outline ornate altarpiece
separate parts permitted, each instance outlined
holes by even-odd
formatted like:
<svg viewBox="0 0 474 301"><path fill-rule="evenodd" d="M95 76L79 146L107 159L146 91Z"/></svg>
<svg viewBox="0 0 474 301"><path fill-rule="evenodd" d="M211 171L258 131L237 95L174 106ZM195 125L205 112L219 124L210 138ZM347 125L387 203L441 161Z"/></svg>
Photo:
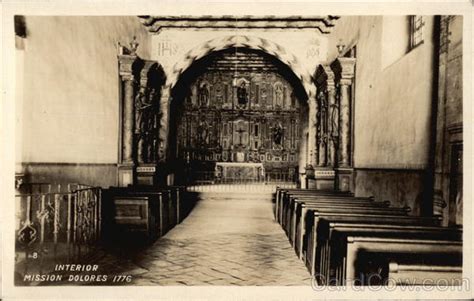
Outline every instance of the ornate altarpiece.
<svg viewBox="0 0 474 301"><path fill-rule="evenodd" d="M284 174L294 174L297 166L300 131L299 125L300 104L293 92L292 86L268 59L254 52L232 50L223 52L216 56L203 72L193 80L184 98L177 127L177 157L186 163L200 162L199 167L194 163L194 169L213 171L215 162L245 162L262 163L267 172L280 172Z"/></svg>

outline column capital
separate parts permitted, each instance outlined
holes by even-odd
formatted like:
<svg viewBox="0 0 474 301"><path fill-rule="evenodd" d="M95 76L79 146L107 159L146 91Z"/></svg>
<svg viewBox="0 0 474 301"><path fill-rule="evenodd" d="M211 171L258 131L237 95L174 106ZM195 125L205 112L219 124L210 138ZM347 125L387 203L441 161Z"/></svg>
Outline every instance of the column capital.
<svg viewBox="0 0 474 301"><path fill-rule="evenodd" d="M124 81L129 81L133 82L135 78L133 75L134 74L124 73L120 73L120 78Z"/></svg>
<svg viewBox="0 0 474 301"><path fill-rule="evenodd" d="M352 78L341 78L340 81L340 85L343 86L348 86L352 84Z"/></svg>
<svg viewBox="0 0 474 301"><path fill-rule="evenodd" d="M334 86L335 78L334 72L332 70L330 66L324 65L319 65L316 71L315 75L315 79L316 87L325 86L329 89Z"/></svg>
<svg viewBox="0 0 474 301"><path fill-rule="evenodd" d="M355 68L356 58L352 58L342 57L337 59L340 65L341 69L341 79L351 79L354 77L355 73Z"/></svg>
<svg viewBox="0 0 474 301"><path fill-rule="evenodd" d="M132 81L133 79L133 66L138 59L139 58L135 55L118 55L119 69L119 75L124 79L129 80L131 76Z"/></svg>

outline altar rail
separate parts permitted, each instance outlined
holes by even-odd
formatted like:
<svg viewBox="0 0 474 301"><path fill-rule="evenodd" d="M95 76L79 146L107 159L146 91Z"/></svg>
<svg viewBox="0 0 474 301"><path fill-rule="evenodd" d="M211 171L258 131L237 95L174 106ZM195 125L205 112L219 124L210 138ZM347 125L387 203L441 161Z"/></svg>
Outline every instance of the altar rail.
<svg viewBox="0 0 474 301"><path fill-rule="evenodd" d="M15 195L16 207L16 271L18 275L45 272L56 264L86 259L85 257L95 250L100 237L101 229L101 188L78 184L70 184L63 187L44 183L27 184L22 191L35 192Z"/></svg>
<svg viewBox="0 0 474 301"><path fill-rule="evenodd" d="M293 186L296 182L296 176L288 173L282 172L265 172L265 174L256 178L247 178L241 174L241 176L227 177L225 178L217 176L215 172L211 171L203 171L199 172L194 172L189 176L187 180L188 184L193 185L225 184L293 184Z"/></svg>

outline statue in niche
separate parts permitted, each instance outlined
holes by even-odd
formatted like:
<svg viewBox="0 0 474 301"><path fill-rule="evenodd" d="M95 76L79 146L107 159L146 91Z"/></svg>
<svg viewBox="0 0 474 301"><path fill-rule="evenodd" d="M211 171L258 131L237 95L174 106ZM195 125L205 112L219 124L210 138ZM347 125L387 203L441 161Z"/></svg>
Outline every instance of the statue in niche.
<svg viewBox="0 0 474 301"><path fill-rule="evenodd" d="M318 94L317 100L319 105L319 113L320 113L318 122L320 126L320 129L324 135L327 131L326 127L327 111L327 102L326 95L324 91L320 91Z"/></svg>
<svg viewBox="0 0 474 301"><path fill-rule="evenodd" d="M277 84L276 86L275 84L275 103L277 107L283 107L283 103L284 97L283 92L283 88L281 84Z"/></svg>
<svg viewBox="0 0 474 301"><path fill-rule="evenodd" d="M148 98L147 97L146 92L146 88L144 87L140 87L140 89L135 98L136 116L136 123L135 128L137 133L140 133L147 132L147 128L148 122L147 122L152 104Z"/></svg>
<svg viewBox="0 0 474 301"><path fill-rule="evenodd" d="M261 98L263 103L266 103L267 95L267 90L265 85L262 85L261 92Z"/></svg>
<svg viewBox="0 0 474 301"><path fill-rule="evenodd" d="M245 82L242 82L240 86L237 88L237 92L238 104L241 106L245 106L248 102L248 94L246 84Z"/></svg>
<svg viewBox="0 0 474 301"><path fill-rule="evenodd" d="M223 102L223 88L221 84L218 84L216 87L216 104L217 106L221 106Z"/></svg>
<svg viewBox="0 0 474 301"><path fill-rule="evenodd" d="M206 106L208 105L209 95L209 89L206 83L205 83L199 88L198 97L200 106Z"/></svg>
<svg viewBox="0 0 474 301"><path fill-rule="evenodd" d="M198 126L197 130L199 142L199 144L203 145L207 143L207 139L209 134L207 122L205 120L201 120Z"/></svg>
<svg viewBox="0 0 474 301"><path fill-rule="evenodd" d="M291 107L294 108L296 107L296 98L294 92L291 92L290 99L291 97Z"/></svg>
<svg viewBox="0 0 474 301"><path fill-rule="evenodd" d="M153 151L156 141L153 131L156 127L155 109L154 104L156 96L156 90L152 88L147 96L145 87L141 87L135 98L136 118L135 132L138 137L138 159L140 163L147 163L151 160L154 160Z"/></svg>
<svg viewBox="0 0 474 301"><path fill-rule="evenodd" d="M281 123L279 122L273 129L273 142L277 145L281 145L282 143L283 133L283 129Z"/></svg>

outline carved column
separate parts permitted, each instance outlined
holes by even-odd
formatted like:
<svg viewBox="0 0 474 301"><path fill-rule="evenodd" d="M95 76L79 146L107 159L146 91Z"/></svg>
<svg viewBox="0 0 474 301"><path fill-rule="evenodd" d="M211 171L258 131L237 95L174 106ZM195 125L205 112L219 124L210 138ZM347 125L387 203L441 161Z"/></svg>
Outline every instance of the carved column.
<svg viewBox="0 0 474 301"><path fill-rule="evenodd" d="M123 140L122 144L123 148L123 163L133 163L133 142L134 120L134 102L133 75L132 75L125 79L123 84L124 86L123 114Z"/></svg>
<svg viewBox="0 0 474 301"><path fill-rule="evenodd" d="M171 99L170 92L170 87L163 87L161 92L160 103L160 122L159 137L158 156L159 162L162 163L166 162L167 153L168 145L169 121L169 112Z"/></svg>
<svg viewBox="0 0 474 301"><path fill-rule="evenodd" d="M352 82L348 79L342 79L340 88L341 90L340 106L341 104L340 113L340 152L341 150L340 165L342 167L349 167L350 163L350 104L349 87Z"/></svg>
<svg viewBox="0 0 474 301"><path fill-rule="evenodd" d="M318 137L319 139L318 144L319 148L318 152L319 154L318 167L325 167L327 164L327 108L326 86L323 91L322 89L318 94L319 115L318 122L318 133L319 131Z"/></svg>
<svg viewBox="0 0 474 301"><path fill-rule="evenodd" d="M336 68L338 72L339 84L339 121L338 125L339 129L339 143L338 147L339 157L339 165L336 169L337 173L337 188L342 191L348 191L353 190L353 172L351 156L351 146L352 142L351 123L352 110L351 105L352 101L351 96L351 86L354 75L356 58L349 58L343 57L338 59L335 63L338 63Z"/></svg>
<svg viewBox="0 0 474 301"><path fill-rule="evenodd" d="M329 146L328 161L328 165L335 167L337 164L337 145L339 122L339 109L338 104L336 99L336 95L334 77L333 73L331 71L327 71L328 76L327 83L328 102L329 106L328 127L328 140Z"/></svg>
<svg viewBox="0 0 474 301"><path fill-rule="evenodd" d="M309 117L308 124L308 145L309 157L308 164L314 167L316 164L317 149L316 144L316 136L317 126L316 128L317 118L318 108L316 98L313 96L311 96L308 101L309 108L308 119Z"/></svg>
<svg viewBox="0 0 474 301"><path fill-rule="evenodd" d="M119 159L119 186L125 186L133 184L133 177L134 159L133 154L134 138L134 85L135 77L133 68L138 59L136 55L128 54L122 54L118 56L119 64L119 74L121 83L122 93L121 106L122 104L121 129L121 155Z"/></svg>
<svg viewBox="0 0 474 301"><path fill-rule="evenodd" d="M340 110L339 114L340 128L340 167L349 167L351 164L351 155L350 151L351 143L351 102L350 87L354 74L355 58L339 58L342 70L340 84Z"/></svg>

